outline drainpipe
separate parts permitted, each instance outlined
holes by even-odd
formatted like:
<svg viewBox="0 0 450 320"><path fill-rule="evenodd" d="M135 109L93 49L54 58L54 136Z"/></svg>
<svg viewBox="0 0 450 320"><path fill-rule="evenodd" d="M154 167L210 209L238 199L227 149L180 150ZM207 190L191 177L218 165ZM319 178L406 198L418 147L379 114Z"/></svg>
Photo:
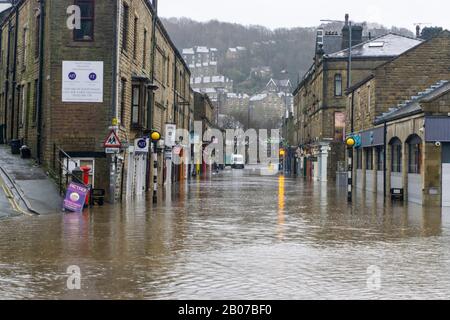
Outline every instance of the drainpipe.
<svg viewBox="0 0 450 320"><path fill-rule="evenodd" d="M18 45L19 13L17 3L14 4L15 20L15 24L14 47L13 62L12 79L11 102L11 121L10 134L12 140L14 138L14 134L15 110L15 99L16 89L17 67L17 45ZM18 132L18 128L16 128L17 130Z"/></svg>
<svg viewBox="0 0 450 320"><path fill-rule="evenodd" d="M112 71L113 75L112 90L112 101L111 110L112 118L118 118L118 110L117 106L118 98L118 86L120 82L118 78L119 78L119 63L120 47L119 43L120 25L119 21L121 12L120 13L121 7L119 4L119 0L115 1L115 7L116 16L113 20L113 28L115 32L114 42L115 52L113 59L113 64ZM123 121L123 119L120 120Z"/></svg>
<svg viewBox="0 0 450 320"><path fill-rule="evenodd" d="M152 39L151 60L151 81L152 85L154 83L155 75L155 63L156 41L156 37L157 15L157 1L154 0L153 3L154 12L152 22L152 34L151 41ZM151 95L151 102L149 98L149 101L147 105L147 111L148 115L147 120L147 127L149 130L153 130L153 117L152 110L154 110L154 104L155 96L153 91Z"/></svg>
<svg viewBox="0 0 450 320"><path fill-rule="evenodd" d="M5 92L4 99L5 97L4 106L4 138L5 144L7 141L7 137L8 115L8 109L9 91L9 87L10 65L10 61L11 57L10 53L11 47L11 20L9 20L8 23L8 35L7 56L6 71L5 88Z"/></svg>
<svg viewBox="0 0 450 320"><path fill-rule="evenodd" d="M37 104L37 160L38 164L42 163L41 155L42 143L42 116L43 110L42 105L43 97L43 88L44 56L44 44L45 12L45 0L40 0L40 19L39 52L39 70L38 81Z"/></svg>

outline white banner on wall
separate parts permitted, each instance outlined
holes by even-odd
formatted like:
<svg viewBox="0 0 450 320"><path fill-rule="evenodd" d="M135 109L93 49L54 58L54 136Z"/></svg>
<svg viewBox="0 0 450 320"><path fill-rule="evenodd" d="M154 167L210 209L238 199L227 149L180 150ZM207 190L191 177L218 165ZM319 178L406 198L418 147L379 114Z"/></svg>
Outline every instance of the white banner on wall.
<svg viewBox="0 0 450 320"><path fill-rule="evenodd" d="M62 102L103 103L103 61L63 61L62 76Z"/></svg>

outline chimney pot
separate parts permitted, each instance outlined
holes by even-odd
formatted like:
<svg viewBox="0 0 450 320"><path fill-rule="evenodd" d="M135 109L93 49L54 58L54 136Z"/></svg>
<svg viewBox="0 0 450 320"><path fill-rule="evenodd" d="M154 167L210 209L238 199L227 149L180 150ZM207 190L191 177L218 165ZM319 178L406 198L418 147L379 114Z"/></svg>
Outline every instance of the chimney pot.
<svg viewBox="0 0 450 320"><path fill-rule="evenodd" d="M416 37L419 38L420 38L421 34L421 30L420 25L417 25L416 28Z"/></svg>
<svg viewBox="0 0 450 320"><path fill-rule="evenodd" d="M348 26L349 24L349 16L348 12L345 16L345 25Z"/></svg>

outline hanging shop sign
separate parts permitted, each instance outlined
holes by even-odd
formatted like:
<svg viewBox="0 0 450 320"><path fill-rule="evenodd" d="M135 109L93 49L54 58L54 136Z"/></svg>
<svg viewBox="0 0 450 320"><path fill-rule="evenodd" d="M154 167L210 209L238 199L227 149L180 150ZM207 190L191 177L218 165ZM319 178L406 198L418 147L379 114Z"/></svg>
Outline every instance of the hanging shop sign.
<svg viewBox="0 0 450 320"><path fill-rule="evenodd" d="M176 125L174 124L166 124L165 129L165 146L170 147L172 147L176 145Z"/></svg>

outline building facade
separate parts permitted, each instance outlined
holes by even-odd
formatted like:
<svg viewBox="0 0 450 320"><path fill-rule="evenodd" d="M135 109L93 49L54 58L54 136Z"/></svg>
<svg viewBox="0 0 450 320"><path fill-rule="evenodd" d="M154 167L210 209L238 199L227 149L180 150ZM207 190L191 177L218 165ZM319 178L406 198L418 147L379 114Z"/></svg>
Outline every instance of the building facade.
<svg viewBox="0 0 450 320"><path fill-rule="evenodd" d="M54 174L70 172L75 166L88 165L91 169L91 183L94 188L104 189L109 200L114 201L124 197L142 194L151 188L150 180L152 167L149 153L137 151L136 141L146 138L152 130L158 130L165 139L165 123L173 123L185 127L189 124L191 97L189 86L190 72L181 55L176 49L156 13L156 6L147 0L120 0L104 2L89 0L34 1L23 0L17 2L3 17L0 25L2 61L0 68L1 93L1 120L5 142L17 139L30 148L34 157ZM122 142L122 148L118 154L105 154L104 142L113 129ZM73 4L81 8L80 28L69 28L70 23L75 21L67 11ZM162 184L163 156L159 153L159 183Z"/></svg>
<svg viewBox="0 0 450 320"><path fill-rule="evenodd" d="M335 33L325 36L319 29L317 39L317 49L314 63L297 87L294 93L294 107L292 128L296 132L290 135L292 140L288 143L296 148L298 172L308 177L321 181L335 180L337 171L345 169L345 148L344 143L346 119L346 104L345 89L367 78L375 68L421 43L421 40L406 37L394 34L388 34L381 37L362 42L362 35L359 31L361 27L354 26L357 37L353 39L351 73L351 82L348 78L349 58L348 44L349 26L345 25L342 34L341 44L343 50L336 52L326 52L325 48L333 51L336 47L336 37ZM331 39L331 44L326 43L327 39Z"/></svg>
<svg viewBox="0 0 450 320"><path fill-rule="evenodd" d="M442 34L415 47L396 58L376 68L370 76L351 88L348 93L347 120L347 135L355 135L361 137L361 147L354 150L354 183L357 188L383 195L402 198L406 201L427 205L448 205L448 197L449 191L445 189L446 173L447 142L450 138L445 128L449 126L448 105L450 70L450 32L443 32Z"/></svg>

